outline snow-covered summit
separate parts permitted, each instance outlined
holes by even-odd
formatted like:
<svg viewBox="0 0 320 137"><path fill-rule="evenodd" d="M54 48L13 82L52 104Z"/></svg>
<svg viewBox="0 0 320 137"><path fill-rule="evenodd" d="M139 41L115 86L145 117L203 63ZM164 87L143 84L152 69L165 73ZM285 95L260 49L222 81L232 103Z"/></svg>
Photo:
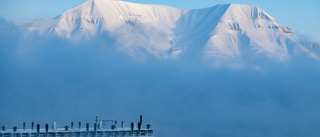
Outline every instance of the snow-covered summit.
<svg viewBox="0 0 320 137"><path fill-rule="evenodd" d="M252 5L234 4L227 4L224 6L228 6L228 7L224 15L221 19L224 20L254 20L258 19L274 21L276 20L261 9L257 7Z"/></svg>
<svg viewBox="0 0 320 137"><path fill-rule="evenodd" d="M17 24L23 28L27 28L28 32L42 35L43 36L56 36L69 39L73 41L93 40L104 41L116 41L111 44L132 56L142 56L145 54L151 54L159 58L165 58L173 56L196 56L217 64L231 60L253 60L263 58L273 59L279 61L285 61L299 55L306 55L315 59L319 59L319 44L304 41L296 37L289 28L280 25L276 23L275 19L259 8L251 5L231 4L223 4L208 8L195 10L179 9L167 6L142 4L138 4L115 0L90 0L81 5L69 10L55 18L36 21L26 21Z"/></svg>

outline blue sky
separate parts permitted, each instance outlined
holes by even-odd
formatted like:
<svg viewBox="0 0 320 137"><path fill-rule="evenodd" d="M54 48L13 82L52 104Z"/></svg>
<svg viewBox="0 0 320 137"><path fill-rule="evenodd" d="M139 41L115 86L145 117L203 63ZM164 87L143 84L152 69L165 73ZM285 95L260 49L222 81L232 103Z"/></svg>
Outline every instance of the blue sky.
<svg viewBox="0 0 320 137"><path fill-rule="evenodd" d="M213 6L217 4L226 4L230 3L241 4L246 4L255 5L261 8L273 17L274 17L279 24L290 28L293 30L294 34L301 38L309 40L315 42L320 42L320 7L320 0L293 0L289 1L285 0L267 0L269 1L261 0L124 0L127 1L137 3L156 4L167 5L178 8L191 9L195 9L209 7ZM24 20L32 20L55 17L59 15L65 11L83 3L88 0L0 0L0 16L10 22Z"/></svg>

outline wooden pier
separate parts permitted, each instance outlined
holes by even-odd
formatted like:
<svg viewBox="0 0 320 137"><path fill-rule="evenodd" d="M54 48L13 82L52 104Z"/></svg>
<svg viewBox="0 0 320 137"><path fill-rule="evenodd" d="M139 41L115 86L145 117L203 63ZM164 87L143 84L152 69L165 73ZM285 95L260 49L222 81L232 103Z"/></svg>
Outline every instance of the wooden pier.
<svg viewBox="0 0 320 137"><path fill-rule="evenodd" d="M72 121L69 129L69 126L65 126L64 128L56 128L56 122L53 122L53 123L50 129L49 128L49 124L45 124L45 128L41 129L39 124L37 124L36 129L34 122L32 122L31 127L31 129L26 129L26 124L24 121L22 130L17 128L19 127L14 127L11 129L7 129L6 126L2 126L2 128L0 131L0 137L153 137L154 135L154 130L150 128L150 124L147 124L145 129L141 127L142 123L142 116L140 116L140 123L139 121L137 127L134 126L137 125L132 122L130 127L125 128L122 121L121 123L121 127L117 129L117 121L115 120L102 120L98 121L97 117L96 119L96 123L95 123L93 128L89 128L89 123L86 124L86 128L82 128L81 122L79 122L79 126L76 128L74 128L74 124Z"/></svg>
<svg viewBox="0 0 320 137"><path fill-rule="evenodd" d="M42 132L36 133L38 132L20 131L12 132L5 132L1 131L0 133L0 137L153 137L153 130L151 129L134 130L133 131L129 130L123 130L119 129L121 130L112 130L94 131L72 131L74 130L66 131L56 131Z"/></svg>

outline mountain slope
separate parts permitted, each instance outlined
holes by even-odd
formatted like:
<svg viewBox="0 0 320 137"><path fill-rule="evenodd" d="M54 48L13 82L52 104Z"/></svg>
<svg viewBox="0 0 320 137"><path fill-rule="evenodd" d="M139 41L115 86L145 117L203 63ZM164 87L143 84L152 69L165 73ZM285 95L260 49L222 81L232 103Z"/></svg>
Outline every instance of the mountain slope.
<svg viewBox="0 0 320 137"><path fill-rule="evenodd" d="M68 11L53 19L49 19L37 21L29 21L17 23L19 27L26 28L28 32L39 34L43 36L56 36L69 39L76 42L93 40L102 41L116 41L109 44L113 45L132 56L139 57L147 54L151 54L159 58L166 58L172 56L178 56L198 57L208 62L213 62L218 65L224 62L232 61L239 62L256 61L262 59L268 59L282 62L290 60L293 57L303 55L319 60L319 44L305 41L296 37L289 28L281 26L274 21L276 20L259 8L254 6L233 4L218 5L210 8L194 10L186 10L178 9L166 6L137 4L113 0L91 0L83 4Z"/></svg>

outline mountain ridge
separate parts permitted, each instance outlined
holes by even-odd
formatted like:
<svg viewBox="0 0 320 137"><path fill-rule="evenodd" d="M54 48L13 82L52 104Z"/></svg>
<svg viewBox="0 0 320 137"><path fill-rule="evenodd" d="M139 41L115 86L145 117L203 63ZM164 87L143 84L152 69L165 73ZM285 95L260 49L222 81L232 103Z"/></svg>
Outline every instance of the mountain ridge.
<svg viewBox="0 0 320 137"><path fill-rule="evenodd" d="M277 24L274 18L261 9L253 5L233 4L220 4L212 7L201 9L179 9L167 6L144 4L139 4L121 1L111 0L90 0L81 5L66 11L56 18L37 21L29 21L18 23L18 26L25 28L28 32L46 36L56 36L68 39L76 42L90 40L99 37L98 41L112 40L114 45L121 51L123 51L134 57L141 56L147 53L151 54L158 58L169 58L177 56L197 56L208 62L213 62L217 64L232 60L254 60L257 56L281 62L289 61L296 56L306 55L314 59L319 60L319 43L307 42L296 37L290 29ZM106 38L99 38L100 35L106 36Z"/></svg>

